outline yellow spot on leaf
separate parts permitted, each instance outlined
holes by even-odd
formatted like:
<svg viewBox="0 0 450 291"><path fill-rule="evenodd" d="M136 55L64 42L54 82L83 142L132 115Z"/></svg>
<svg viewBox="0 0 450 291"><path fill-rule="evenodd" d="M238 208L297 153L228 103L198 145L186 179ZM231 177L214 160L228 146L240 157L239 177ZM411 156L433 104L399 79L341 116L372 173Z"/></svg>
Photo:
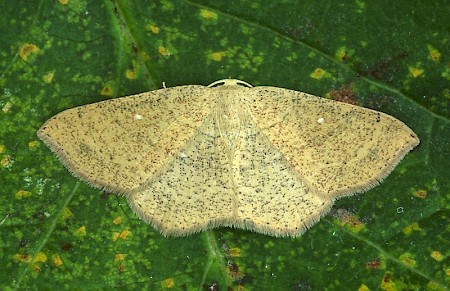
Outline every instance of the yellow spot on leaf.
<svg viewBox="0 0 450 291"><path fill-rule="evenodd" d="M160 54L164 56L170 56L170 52L165 47L161 46L158 48Z"/></svg>
<svg viewBox="0 0 450 291"><path fill-rule="evenodd" d="M442 253L441 253L438 251L434 251L431 253L431 257L437 261L442 261L443 259L443 257Z"/></svg>
<svg viewBox="0 0 450 291"><path fill-rule="evenodd" d="M131 231L130 231L127 229L123 230L120 234L120 238L124 240L128 237L126 236L131 236Z"/></svg>
<svg viewBox="0 0 450 291"><path fill-rule="evenodd" d="M113 234L113 241L117 241L118 238L120 238L124 240L129 236L131 236L132 232L127 229L123 230L121 233L115 232Z"/></svg>
<svg viewBox="0 0 450 291"><path fill-rule="evenodd" d="M123 261L125 257L125 254L116 254L115 257L114 261Z"/></svg>
<svg viewBox="0 0 450 291"><path fill-rule="evenodd" d="M68 0L59 0L60 3L64 5L66 5L68 2Z"/></svg>
<svg viewBox="0 0 450 291"><path fill-rule="evenodd" d="M349 56L348 49L344 46L338 49L335 55L338 60L344 61L348 60Z"/></svg>
<svg viewBox="0 0 450 291"><path fill-rule="evenodd" d="M160 32L160 28L158 26L150 24L149 23L146 27L147 30L152 32L154 34L158 34Z"/></svg>
<svg viewBox="0 0 450 291"><path fill-rule="evenodd" d="M151 58L149 54L145 52L142 52L141 55L143 61L149 61Z"/></svg>
<svg viewBox="0 0 450 291"><path fill-rule="evenodd" d="M0 162L0 163L3 167L7 167L10 163L10 157L9 155L5 155Z"/></svg>
<svg viewBox="0 0 450 291"><path fill-rule="evenodd" d="M173 288L175 286L175 282L173 278L168 278L161 282L161 287L164 288Z"/></svg>
<svg viewBox="0 0 450 291"><path fill-rule="evenodd" d="M43 76L43 81L46 83L51 83L54 77L55 73L54 71L50 72L49 72Z"/></svg>
<svg viewBox="0 0 450 291"><path fill-rule="evenodd" d="M73 235L77 237L82 237L86 236L86 227L84 226L82 226L80 227L73 232Z"/></svg>
<svg viewBox="0 0 450 291"><path fill-rule="evenodd" d="M423 190L419 190L415 192L414 195L414 196L418 198L425 199L427 195L427 191Z"/></svg>
<svg viewBox="0 0 450 291"><path fill-rule="evenodd" d="M116 217L113 221L113 223L117 225L121 223L122 219L122 218L123 217L120 216Z"/></svg>
<svg viewBox="0 0 450 291"><path fill-rule="evenodd" d="M229 255L232 257L240 257L240 252L241 252L240 248L230 248L229 251Z"/></svg>
<svg viewBox="0 0 450 291"><path fill-rule="evenodd" d="M47 260L47 256L42 252L40 252L36 254L33 260L34 263L39 262L46 262Z"/></svg>
<svg viewBox="0 0 450 291"><path fill-rule="evenodd" d="M113 92L112 88L108 85L106 85L102 88L101 95L106 96L112 96Z"/></svg>
<svg viewBox="0 0 450 291"><path fill-rule="evenodd" d="M405 253L401 255L400 254L399 260L403 262L405 264L411 267L415 267L416 265L416 260L415 260L413 255L409 253Z"/></svg>
<svg viewBox="0 0 450 291"><path fill-rule="evenodd" d="M414 231L418 231L422 230L418 224L419 223L414 223L404 228L403 231L405 235L409 235L410 234Z"/></svg>
<svg viewBox="0 0 450 291"><path fill-rule="evenodd" d="M363 284L358 288L358 291L370 291L370 289L367 285Z"/></svg>
<svg viewBox="0 0 450 291"><path fill-rule="evenodd" d="M30 149L36 148L39 144L39 142L37 141L32 141L28 143L29 150Z"/></svg>
<svg viewBox="0 0 450 291"><path fill-rule="evenodd" d="M47 256L42 252L38 252L33 258L31 255L27 254L15 254L15 259L19 261L24 263L31 264L34 271L40 271L41 267L37 264L40 263L45 263L47 260Z"/></svg>
<svg viewBox="0 0 450 291"><path fill-rule="evenodd" d="M137 78L139 72L137 63L134 61L133 60L132 69L127 69L125 75L127 79L133 80Z"/></svg>
<svg viewBox="0 0 450 291"><path fill-rule="evenodd" d="M423 71L425 70L414 67L409 67L409 71L411 75L415 78L419 77L420 76L425 72Z"/></svg>
<svg viewBox="0 0 450 291"><path fill-rule="evenodd" d="M396 285L394 281L391 278L391 276L388 272L382 279L380 288L383 290L391 291L395 291L399 290Z"/></svg>
<svg viewBox="0 0 450 291"><path fill-rule="evenodd" d="M0 145L0 154L4 152L5 148L5 146L4 145Z"/></svg>
<svg viewBox="0 0 450 291"><path fill-rule="evenodd" d="M201 9L200 11L200 15L201 17L206 19L217 20L218 18L217 12L216 14L215 12L205 9Z"/></svg>
<svg viewBox="0 0 450 291"><path fill-rule="evenodd" d="M34 271L36 271L36 272L41 270L40 265L39 267L38 263L41 262L43 263L47 261L47 257L44 253L40 252L36 254L32 261Z"/></svg>
<svg viewBox="0 0 450 291"><path fill-rule="evenodd" d="M137 75L136 77L136 72L133 70L128 69L126 72L126 78L129 79L136 79Z"/></svg>
<svg viewBox="0 0 450 291"><path fill-rule="evenodd" d="M311 77L315 79L321 79L326 75L326 71L321 68L316 68L318 69L315 69L313 73L310 74L310 78Z"/></svg>
<svg viewBox="0 0 450 291"><path fill-rule="evenodd" d="M441 53L436 49L433 46L429 45L428 44L429 55L433 61L437 62L439 61L441 57Z"/></svg>
<svg viewBox="0 0 450 291"><path fill-rule="evenodd" d="M63 210L62 215L62 217L64 220L72 217L73 215L73 214L69 208L67 207L66 206Z"/></svg>
<svg viewBox="0 0 450 291"><path fill-rule="evenodd" d="M8 102L6 102L6 104L2 107L2 111L5 113L8 113L12 106L12 103Z"/></svg>
<svg viewBox="0 0 450 291"><path fill-rule="evenodd" d="M47 260L47 256L42 252L40 252L36 254L33 259L33 263L45 263Z"/></svg>
<svg viewBox="0 0 450 291"><path fill-rule="evenodd" d="M21 262L25 262L27 263L31 262L31 256L28 254L15 254L16 261L17 260Z"/></svg>
<svg viewBox="0 0 450 291"><path fill-rule="evenodd" d="M24 43L20 49L19 54L22 59L26 61L30 55L39 51L39 49L36 45L27 43Z"/></svg>
<svg viewBox="0 0 450 291"><path fill-rule="evenodd" d="M32 193L28 191L24 190L21 190L17 191L15 195L16 199L21 199L25 198L30 197Z"/></svg>
<svg viewBox="0 0 450 291"><path fill-rule="evenodd" d="M61 267L59 266L63 265L63 261L61 259L59 255L55 254L52 257L53 263L54 263L56 267Z"/></svg>
<svg viewBox="0 0 450 291"><path fill-rule="evenodd" d="M226 56L226 52L216 52L209 54L209 58L214 61L217 61L218 62L222 60L222 58Z"/></svg>

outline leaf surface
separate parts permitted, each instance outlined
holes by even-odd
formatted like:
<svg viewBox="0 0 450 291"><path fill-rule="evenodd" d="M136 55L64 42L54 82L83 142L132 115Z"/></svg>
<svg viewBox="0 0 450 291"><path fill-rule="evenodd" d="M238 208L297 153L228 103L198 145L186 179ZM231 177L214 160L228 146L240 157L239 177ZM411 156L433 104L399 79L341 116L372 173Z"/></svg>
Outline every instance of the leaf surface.
<svg viewBox="0 0 450 291"><path fill-rule="evenodd" d="M298 290L335 289L420 289L443 290L449 285L450 187L448 176L450 150L449 97L449 32L444 19L448 18L444 0L431 3L423 1L368 2L327 1L88 1L59 0L55 1L3 1L0 5L0 116L0 263L2 267L0 282L2 289L48 288L95 289L115 287L134 289L199 289L217 286L222 290L228 288ZM421 142L379 186L363 194L339 200L330 213L299 238L275 238L241 230L223 228L181 238L165 238L135 216L123 198L94 189L74 178L36 136L36 131L45 120L64 109L159 88L190 84L208 84L227 77L241 79L255 85L279 86L352 103L387 113L403 121L417 133Z"/></svg>

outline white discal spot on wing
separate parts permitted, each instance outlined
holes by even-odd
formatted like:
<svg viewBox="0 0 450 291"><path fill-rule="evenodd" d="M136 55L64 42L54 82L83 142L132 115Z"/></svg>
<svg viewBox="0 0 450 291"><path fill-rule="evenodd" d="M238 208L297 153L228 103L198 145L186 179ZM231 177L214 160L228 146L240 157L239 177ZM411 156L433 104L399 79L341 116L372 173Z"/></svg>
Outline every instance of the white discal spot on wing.
<svg viewBox="0 0 450 291"><path fill-rule="evenodd" d="M94 186L124 194L133 210L143 219L167 235L184 235L219 226L233 226L275 236L298 236L328 212L337 198L369 190L387 176L407 153L419 143L417 136L405 124L389 115L368 109L317 97L300 92L274 87L254 87L242 81L228 79L215 82L208 87L192 85L167 88L149 92L87 105L64 111L48 120L38 131L38 135L59 157L72 173Z"/></svg>

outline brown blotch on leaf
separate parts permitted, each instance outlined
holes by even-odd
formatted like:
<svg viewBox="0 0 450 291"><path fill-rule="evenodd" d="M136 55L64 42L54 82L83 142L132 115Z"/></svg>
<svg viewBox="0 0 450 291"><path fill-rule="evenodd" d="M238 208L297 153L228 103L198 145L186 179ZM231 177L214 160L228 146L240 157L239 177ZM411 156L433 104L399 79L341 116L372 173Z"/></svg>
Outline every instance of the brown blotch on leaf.
<svg viewBox="0 0 450 291"><path fill-rule="evenodd" d="M407 52L399 52L393 56L384 58L373 66L367 72L368 75L377 79L384 79L387 72L393 65L394 64L400 60L408 55Z"/></svg>
<svg viewBox="0 0 450 291"><path fill-rule="evenodd" d="M342 87L336 90L331 90L329 93L332 99L336 101L343 102L354 105L356 105L356 98L355 94L354 94L351 86L342 86Z"/></svg>
<svg viewBox="0 0 450 291"><path fill-rule="evenodd" d="M66 243L62 245L62 249L65 251L71 251L73 249L73 245L70 243Z"/></svg>
<svg viewBox="0 0 450 291"><path fill-rule="evenodd" d="M230 276L234 279L232 280L237 283L241 283L243 278L243 274L240 272L239 267L237 264L230 261L228 261L227 265Z"/></svg>
<svg viewBox="0 0 450 291"><path fill-rule="evenodd" d="M383 282L386 283L392 282L391 281L391 275L392 274L388 273L383 277Z"/></svg>
<svg viewBox="0 0 450 291"><path fill-rule="evenodd" d="M101 199L108 199L111 194L112 196L112 193L105 191L104 190L100 196Z"/></svg>
<svg viewBox="0 0 450 291"><path fill-rule="evenodd" d="M366 266L367 269L379 269L381 265L381 258L377 257L379 258L376 258L375 260L367 262L365 266Z"/></svg>
<svg viewBox="0 0 450 291"><path fill-rule="evenodd" d="M362 224L362 222L350 211L346 209L340 208L336 209L333 209L331 215L337 219L344 225L354 226L358 226Z"/></svg>
<svg viewBox="0 0 450 291"><path fill-rule="evenodd" d="M427 196L427 191L423 190L419 190L415 192L414 195L414 196L418 198L425 199Z"/></svg>

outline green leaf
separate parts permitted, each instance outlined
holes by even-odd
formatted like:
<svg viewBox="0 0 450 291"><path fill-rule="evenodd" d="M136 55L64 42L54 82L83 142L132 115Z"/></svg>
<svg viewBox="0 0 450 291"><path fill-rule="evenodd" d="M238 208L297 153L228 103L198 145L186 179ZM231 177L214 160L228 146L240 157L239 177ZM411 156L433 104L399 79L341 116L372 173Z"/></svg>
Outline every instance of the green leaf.
<svg viewBox="0 0 450 291"><path fill-rule="evenodd" d="M71 0L47 1L7 1L0 2L0 198L0 289L95 289L117 287L129 289L240 289L318 290L323 289L359 290L446 289L450 282L450 219L449 202L450 134L449 41L447 1L312 1L136 1L101 1ZM354 103L388 113L408 124L419 136L421 144L409 154L381 185L366 193L339 200L330 213L299 238L275 238L241 230L222 228L180 238L166 238L136 217L122 197L107 194L78 181L36 137L36 131L46 119L65 109L98 101L160 88L189 84L207 84L226 77L239 78L252 84L284 87Z"/></svg>

